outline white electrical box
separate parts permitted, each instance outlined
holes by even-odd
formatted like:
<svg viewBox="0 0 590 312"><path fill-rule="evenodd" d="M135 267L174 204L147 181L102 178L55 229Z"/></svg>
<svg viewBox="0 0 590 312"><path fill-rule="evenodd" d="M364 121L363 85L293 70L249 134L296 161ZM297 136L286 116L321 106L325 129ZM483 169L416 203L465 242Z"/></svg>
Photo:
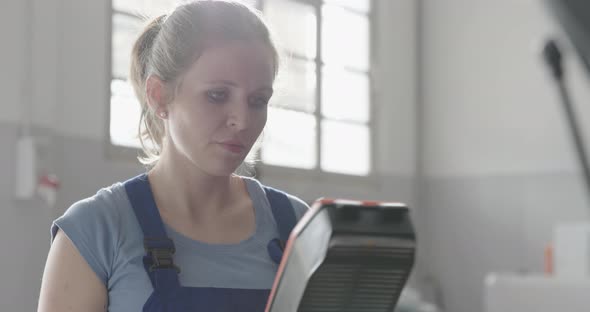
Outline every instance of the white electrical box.
<svg viewBox="0 0 590 312"><path fill-rule="evenodd" d="M19 138L17 142L16 149L15 195L16 198L20 200L32 199L35 195L37 183L37 178L36 153L34 137L26 135Z"/></svg>

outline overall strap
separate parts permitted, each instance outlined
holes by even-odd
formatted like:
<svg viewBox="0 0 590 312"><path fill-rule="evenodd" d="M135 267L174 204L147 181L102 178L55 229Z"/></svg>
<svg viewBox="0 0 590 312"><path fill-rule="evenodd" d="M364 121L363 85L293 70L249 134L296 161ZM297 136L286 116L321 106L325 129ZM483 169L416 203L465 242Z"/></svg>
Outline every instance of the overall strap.
<svg viewBox="0 0 590 312"><path fill-rule="evenodd" d="M144 236L144 246L146 253L143 259L144 267L149 276L155 291L161 291L172 290L180 287L178 276L179 268L173 264L173 255L175 251L174 243L167 235L152 193L147 174L143 174L124 182L124 186L129 199Z"/></svg>
<svg viewBox="0 0 590 312"><path fill-rule="evenodd" d="M278 227L280 238L281 247L284 248L290 234L297 222L293 206L292 206L291 202L285 193L276 189L266 186L264 186L265 191L271 207L273 215Z"/></svg>

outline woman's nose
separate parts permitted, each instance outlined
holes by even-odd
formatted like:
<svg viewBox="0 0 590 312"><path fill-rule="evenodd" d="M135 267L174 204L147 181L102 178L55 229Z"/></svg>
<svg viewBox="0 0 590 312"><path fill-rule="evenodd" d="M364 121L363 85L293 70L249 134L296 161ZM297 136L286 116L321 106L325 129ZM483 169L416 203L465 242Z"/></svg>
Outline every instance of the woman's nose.
<svg viewBox="0 0 590 312"><path fill-rule="evenodd" d="M230 109L227 122L229 127L238 130L242 130L247 128L249 116L248 115L248 107L247 103L235 103Z"/></svg>

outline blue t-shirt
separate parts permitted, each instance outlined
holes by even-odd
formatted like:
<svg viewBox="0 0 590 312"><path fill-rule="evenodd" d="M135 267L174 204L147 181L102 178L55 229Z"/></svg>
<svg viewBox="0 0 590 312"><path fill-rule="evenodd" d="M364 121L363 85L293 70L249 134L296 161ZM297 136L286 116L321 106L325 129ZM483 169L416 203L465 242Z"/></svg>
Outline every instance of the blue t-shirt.
<svg viewBox="0 0 590 312"><path fill-rule="evenodd" d="M108 311L115 312L141 311L144 304L153 291L152 285L144 268L142 259L145 254L142 232L122 183L117 183L109 187L99 190L96 195L78 202L71 206L62 216L55 220L51 229L52 241L59 228L66 234L108 290ZM270 257L267 250L268 241L280 236L268 200L261 184L256 180L244 177L245 182L255 210L256 229L252 236L236 244L210 244L194 240L176 231L165 224L166 233L174 242L176 249L173 260L181 269L179 280L182 286L253 289L271 289L278 266ZM304 202L293 196L287 195L295 210L295 214L298 220L309 208Z"/></svg>

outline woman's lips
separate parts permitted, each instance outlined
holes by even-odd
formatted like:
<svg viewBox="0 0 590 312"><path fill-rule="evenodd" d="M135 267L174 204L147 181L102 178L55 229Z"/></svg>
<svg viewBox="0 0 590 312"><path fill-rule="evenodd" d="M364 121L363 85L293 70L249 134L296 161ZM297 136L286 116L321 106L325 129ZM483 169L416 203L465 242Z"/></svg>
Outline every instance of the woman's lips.
<svg viewBox="0 0 590 312"><path fill-rule="evenodd" d="M239 154L239 153L243 152L245 148L243 145L230 143L219 143L223 148L233 153Z"/></svg>

